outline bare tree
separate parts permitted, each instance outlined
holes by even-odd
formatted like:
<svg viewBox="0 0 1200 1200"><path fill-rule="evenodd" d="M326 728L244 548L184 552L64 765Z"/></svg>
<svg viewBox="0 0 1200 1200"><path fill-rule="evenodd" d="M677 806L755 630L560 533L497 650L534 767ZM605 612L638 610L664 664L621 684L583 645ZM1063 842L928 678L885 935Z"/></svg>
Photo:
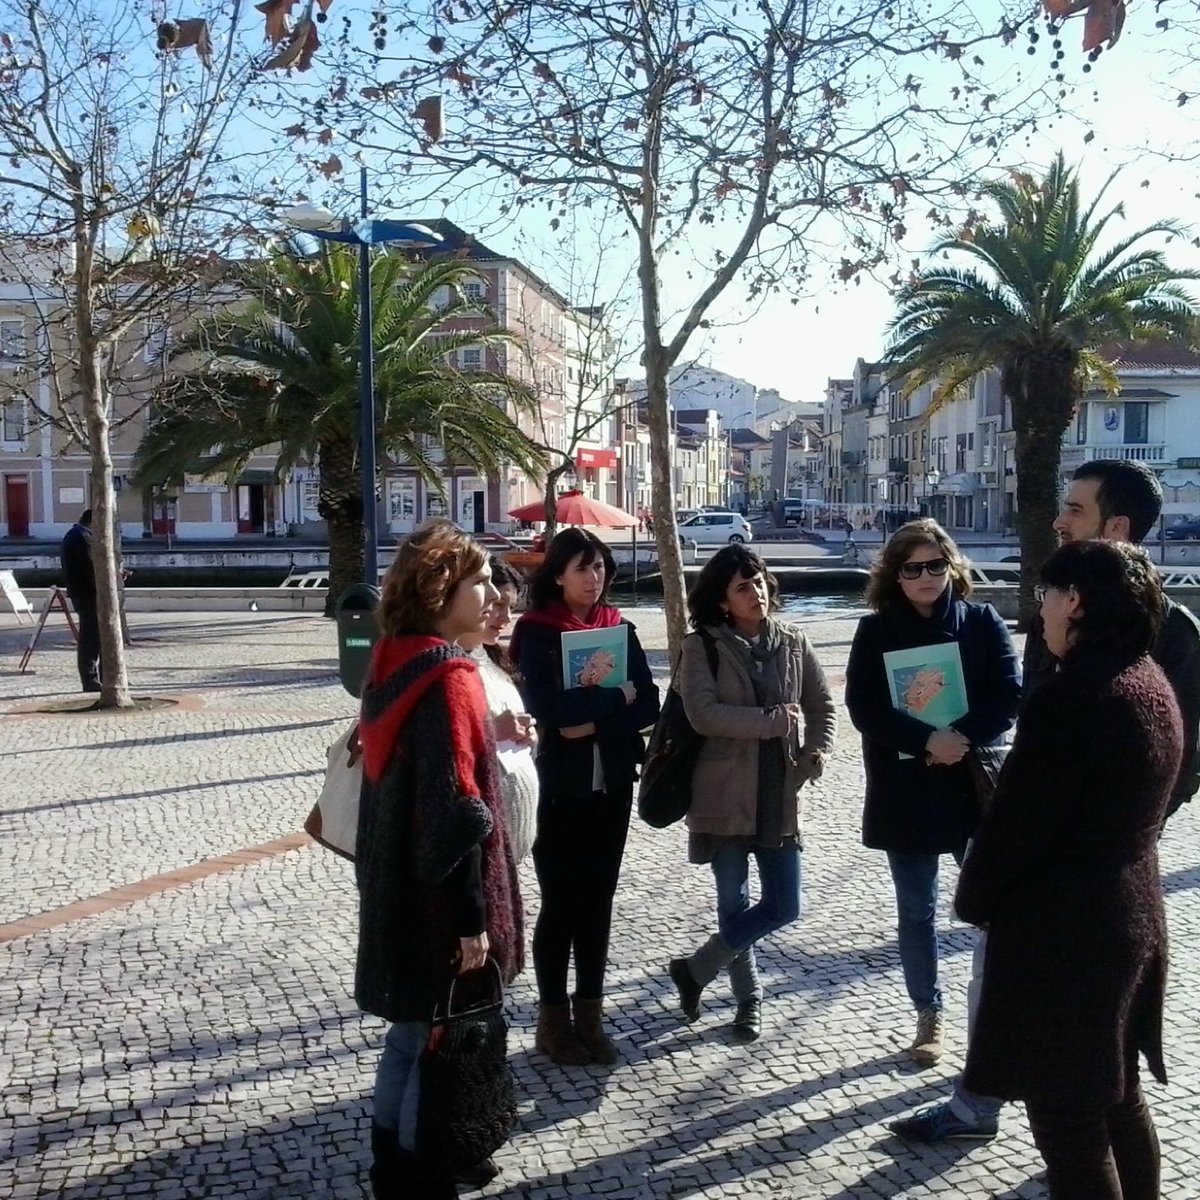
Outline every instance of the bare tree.
<svg viewBox="0 0 1200 1200"><path fill-rule="evenodd" d="M668 376L717 300L736 279L744 283L750 304L773 290L795 293L811 282L816 256L844 281L880 266L932 197L930 220L950 223L945 207L968 196L973 172L994 156L1006 135L1030 117L1033 89L1021 88L1011 55L992 71L982 58L985 47L1010 43L1036 7L1028 1L993 7L948 0L918 5L887 0L600 0L519 0L501 7L439 6L432 29L414 7L404 28L409 53L393 53L376 29L375 53L356 46L320 115L366 145L387 151L409 190L489 188L499 212L510 219L525 210L557 228L569 213L588 208L620 214L627 237L616 248L636 264L652 448L653 510L672 649L677 649L684 627L683 579L671 488ZM663 266L678 256L686 262L687 297L665 295ZM444 124L429 119L431 101L444 92Z"/></svg>
<svg viewBox="0 0 1200 1200"><path fill-rule="evenodd" d="M558 488L564 476L578 470L578 452L590 441L612 441L613 426L625 401L617 389L616 366L629 351L631 318L624 305L628 289L611 279L600 256L585 257L569 244L565 255L559 254L557 277L565 288L560 344L561 354L543 354L533 366L538 401L531 420L533 441L548 455L549 464L542 482L547 538L556 533ZM537 315L521 308L513 315L516 327L528 346L534 342L538 327Z"/></svg>
<svg viewBox="0 0 1200 1200"><path fill-rule="evenodd" d="M243 0L233 0L218 18L146 24L146 6L134 0L0 0L0 267L7 283L27 292L25 308L36 328L19 370L6 379L7 399L20 398L64 439L85 449L90 460L93 542L101 648L103 707L131 704L119 615L119 534L113 477L112 439L116 430L143 414L170 335L220 277L225 254L259 233L254 222L273 200L259 201L257 172L271 154L268 145L251 154L230 137L231 124L252 106L251 89L257 79L250 46L242 44Z"/></svg>

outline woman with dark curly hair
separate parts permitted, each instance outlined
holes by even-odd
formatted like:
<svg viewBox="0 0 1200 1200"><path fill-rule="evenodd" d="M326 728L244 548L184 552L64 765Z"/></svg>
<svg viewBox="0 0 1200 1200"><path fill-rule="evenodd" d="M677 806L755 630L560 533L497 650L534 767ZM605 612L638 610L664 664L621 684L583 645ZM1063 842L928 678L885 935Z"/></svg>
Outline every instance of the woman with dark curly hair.
<svg viewBox="0 0 1200 1200"><path fill-rule="evenodd" d="M571 527L556 534L529 585L528 608L517 623L510 645L522 694L539 728L539 800L533 856L541 893L541 906L532 943L539 1002L536 1048L560 1065L613 1064L619 1056L602 1023L604 986L612 911L630 819L634 778L645 749L640 731L654 724L659 710L658 692L635 629L606 598L616 567L609 548L589 531ZM602 686L611 670L564 680L562 635L622 628L627 668L620 686ZM576 992L568 1000L568 972L574 957Z"/></svg>
<svg viewBox="0 0 1200 1200"><path fill-rule="evenodd" d="M974 747L995 744L1015 723L1020 693L1020 672L1016 652L1005 624L991 605L970 603L970 568L950 536L932 519L907 522L889 539L871 573L865 600L874 611L860 621L852 643L846 675L846 705L862 739L866 784L863 824L863 844L887 852L897 903L899 950L906 988L917 1015L916 1034L909 1051L920 1066L934 1065L942 1055L944 1037L936 923L940 855L951 854L959 863L980 818L979 799L966 758Z"/></svg>
<svg viewBox="0 0 1200 1200"><path fill-rule="evenodd" d="M416 1196L432 1200L456 1196L455 1177L479 1185L496 1174L490 1160L455 1174L450 1165L421 1156L416 1141L420 1056L430 1032L430 1020L455 974L478 970L494 959L506 984L521 970L523 949L522 908L505 822L505 804L498 781L491 724L476 662L454 643L457 638L481 632L496 595L485 550L451 524L438 521L419 530L401 544L385 578L378 616L382 635L374 650L362 702L359 732L364 768L355 868L360 900L355 997L361 1008L390 1022L377 1074L374 1097L371 1182L377 1200Z"/></svg>
<svg viewBox="0 0 1200 1200"><path fill-rule="evenodd" d="M965 1086L989 1097L1024 1100L1035 1141L1046 1162L1050 1200L1157 1200L1161 1191L1157 1135L1139 1083L1139 1053L1158 1080L1165 1082L1161 1035L1167 964L1167 934L1157 851L1159 835L1182 758L1182 724L1173 688L1150 656L1163 612L1158 572L1140 548L1117 542L1082 541L1064 544L1043 567L1040 596L1046 646L1061 665L1027 700L990 811L963 865L956 900L959 917L989 930L979 1007L964 1069Z"/></svg>
<svg viewBox="0 0 1200 1200"><path fill-rule="evenodd" d="M802 630L776 619L778 587L759 556L740 544L719 550L703 567L687 599L693 632L684 639L676 685L690 724L706 738L694 770L688 815L690 863L710 865L716 883L718 931L688 957L671 960L667 970L678 991L680 1008L689 1022L699 1019L701 992L724 969L728 969L736 1008L734 1035L744 1042L760 1037L762 988L757 974L754 947L760 939L794 921L800 914L802 829L800 791L806 781L820 776L826 755L833 749L837 712L820 665ZM761 896L752 906L749 895L749 857L757 864Z"/></svg>

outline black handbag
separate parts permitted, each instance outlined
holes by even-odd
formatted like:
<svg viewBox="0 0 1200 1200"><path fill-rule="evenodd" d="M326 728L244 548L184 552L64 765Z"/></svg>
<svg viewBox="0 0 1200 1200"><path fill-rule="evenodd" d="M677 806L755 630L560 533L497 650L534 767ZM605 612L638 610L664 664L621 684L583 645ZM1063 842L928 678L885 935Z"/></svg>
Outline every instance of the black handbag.
<svg viewBox="0 0 1200 1200"><path fill-rule="evenodd" d="M431 1030L419 1062L417 1149L421 1156L441 1164L451 1171L481 1163L507 1142L517 1118L514 1082L507 1060L507 1027L503 1013L503 987L498 965L490 959L488 970L491 985L483 998L456 1012L454 1007L458 976L450 985L444 1013L435 1011Z"/></svg>
<svg viewBox="0 0 1200 1200"><path fill-rule="evenodd" d="M1005 739L991 745L973 747L965 756L981 818L986 818L990 813L998 780L1012 745L1011 740Z"/></svg>
<svg viewBox="0 0 1200 1200"><path fill-rule="evenodd" d="M657 721L649 739L645 761L642 767L638 793L638 812L641 819L654 828L666 828L682 819L690 808L692 777L705 737L696 732L688 719L676 685L677 664ZM717 646L711 636L703 630L698 630L714 680L717 674Z"/></svg>

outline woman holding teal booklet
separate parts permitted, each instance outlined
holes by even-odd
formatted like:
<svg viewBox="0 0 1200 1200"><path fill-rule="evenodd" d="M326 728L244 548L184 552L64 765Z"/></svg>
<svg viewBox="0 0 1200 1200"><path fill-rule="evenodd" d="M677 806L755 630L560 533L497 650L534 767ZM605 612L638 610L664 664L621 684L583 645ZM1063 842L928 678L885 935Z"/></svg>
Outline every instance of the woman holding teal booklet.
<svg viewBox="0 0 1200 1200"><path fill-rule="evenodd" d="M853 723L862 735L866 788L862 838L866 846L886 851L897 899L899 949L907 991L917 1013L917 1030L909 1054L921 1066L934 1065L942 1055L944 1034L935 919L940 855L950 853L959 864L982 816L968 759L973 748L997 743L1015 724L1020 692L1020 670L1016 651L1004 622L990 605L970 603L969 566L950 537L935 521L924 519L905 524L889 539L871 573L865 600L874 611L860 621L851 649L846 678L846 702Z"/></svg>
<svg viewBox="0 0 1200 1200"><path fill-rule="evenodd" d="M618 1055L602 1024L603 992L612 910L629 825L634 780L645 749L640 731L654 724L659 712L659 695L634 627L606 599L616 566L608 547L588 531L570 527L556 535L530 582L527 609L517 623L509 650L526 706L539 730L539 804L533 857L541 892L541 907L532 944L540 1007L535 1047L561 1065L613 1064ZM573 956L576 991L568 998L568 973Z"/></svg>

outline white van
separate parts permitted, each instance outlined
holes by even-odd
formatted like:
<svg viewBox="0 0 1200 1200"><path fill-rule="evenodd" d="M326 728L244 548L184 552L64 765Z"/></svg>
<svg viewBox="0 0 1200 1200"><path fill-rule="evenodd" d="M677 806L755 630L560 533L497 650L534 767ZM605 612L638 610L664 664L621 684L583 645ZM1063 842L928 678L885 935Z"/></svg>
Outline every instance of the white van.
<svg viewBox="0 0 1200 1200"><path fill-rule="evenodd" d="M699 545L722 545L730 543L748 543L753 539L750 525L741 514L727 511L701 512L678 524L679 535L686 541L693 541Z"/></svg>

